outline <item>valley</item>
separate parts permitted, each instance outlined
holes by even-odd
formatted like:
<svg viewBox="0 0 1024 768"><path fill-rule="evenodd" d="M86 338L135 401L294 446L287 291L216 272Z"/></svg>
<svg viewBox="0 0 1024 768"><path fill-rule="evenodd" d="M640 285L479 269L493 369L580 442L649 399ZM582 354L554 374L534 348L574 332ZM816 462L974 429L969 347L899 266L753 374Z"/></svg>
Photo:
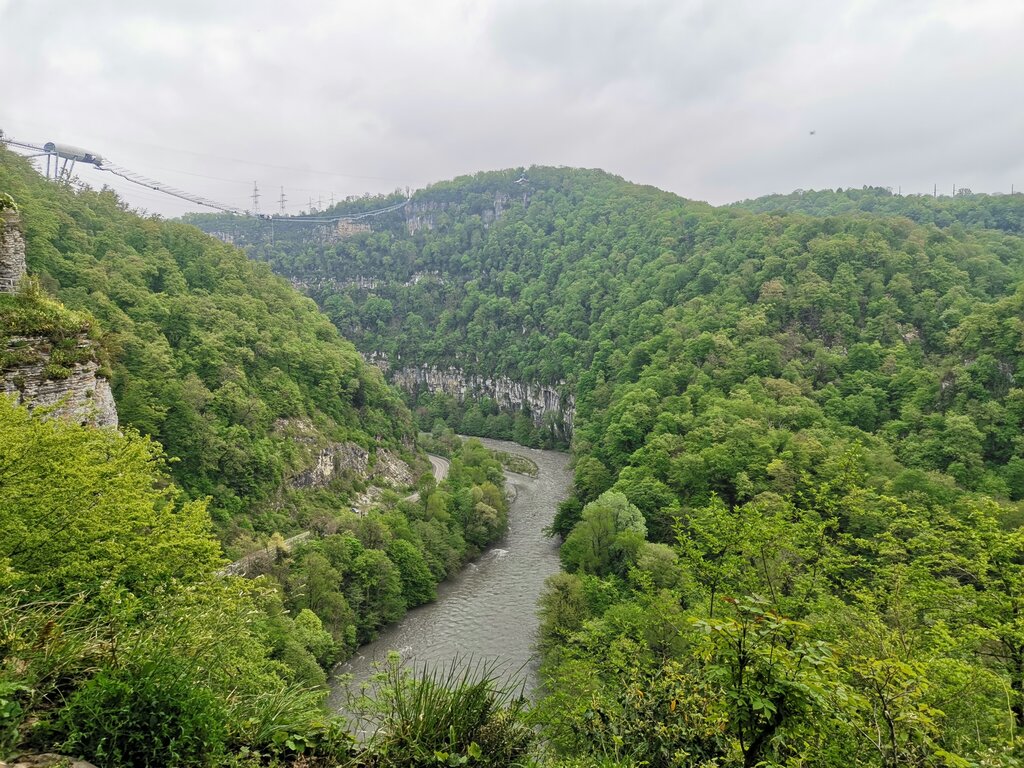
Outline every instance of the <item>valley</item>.
<svg viewBox="0 0 1024 768"><path fill-rule="evenodd" d="M998 764L1024 724L1024 661L1018 615L1024 587L1024 394L1024 242L1015 223L1024 210L1017 196L904 199L882 189L815 193L714 208L598 171L537 167L479 174L425 187L399 207L391 196L342 202L336 210L387 210L371 224L327 232L234 216L190 215L188 224L133 217L108 192L76 191L40 179L16 158L0 154L0 179L19 215L10 222L30 274L3 299L9 386L32 404L18 353L55 350L35 375L58 391L81 369L110 383L120 430L41 419L10 403L3 419L11 491L0 513L8 545L4 615L15 621L20 712L35 712L66 748L114 765L170 742L123 742L89 713L108 706L124 713L188 702L207 714L175 721L197 733L183 765L255 748L279 763L346 758L359 765L425 751L497 765L822 765ZM380 671L361 740L328 714L328 671L366 680L393 649L411 666ZM81 638L67 656L71 674L54 678L34 639L48 621ZM504 473L499 458L458 430L536 462L537 478ZM463 655L499 664L484 681L458 676ZM509 691L503 665L514 665L531 694L528 704ZM433 477L426 450L449 461L447 476ZM27 599L29 586L51 601L81 600L71 608ZM245 579L224 571L225 556L245 565ZM130 684L148 670L151 691ZM114 717L117 734L140 732Z"/></svg>

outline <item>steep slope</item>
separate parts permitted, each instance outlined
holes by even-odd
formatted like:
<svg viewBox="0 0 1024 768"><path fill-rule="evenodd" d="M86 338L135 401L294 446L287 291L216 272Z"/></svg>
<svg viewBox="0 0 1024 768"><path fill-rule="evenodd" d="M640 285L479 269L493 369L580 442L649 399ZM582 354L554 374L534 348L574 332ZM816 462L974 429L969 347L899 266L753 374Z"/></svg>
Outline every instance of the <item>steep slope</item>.
<svg viewBox="0 0 1024 768"><path fill-rule="evenodd" d="M93 319L86 314L69 310L43 294L36 281L28 278L25 265L25 246L17 207L9 196L3 194L0 198L0 391L35 409L42 409L51 415L97 426L118 426L118 418L109 383L101 366L102 351Z"/></svg>
<svg viewBox="0 0 1024 768"><path fill-rule="evenodd" d="M112 386L123 423L157 439L170 455L172 476L192 497L213 496L210 512L227 541L247 530L266 531L296 529L316 510L301 494L281 493L289 482L348 442L373 451L378 446L411 451L413 433L408 412L373 367L367 365L314 305L263 266L249 262L242 253L186 225L133 215L109 192L78 191L43 180L24 159L0 150L0 191L9 193L21 207L29 270L69 308L87 310L99 321L112 362Z"/></svg>

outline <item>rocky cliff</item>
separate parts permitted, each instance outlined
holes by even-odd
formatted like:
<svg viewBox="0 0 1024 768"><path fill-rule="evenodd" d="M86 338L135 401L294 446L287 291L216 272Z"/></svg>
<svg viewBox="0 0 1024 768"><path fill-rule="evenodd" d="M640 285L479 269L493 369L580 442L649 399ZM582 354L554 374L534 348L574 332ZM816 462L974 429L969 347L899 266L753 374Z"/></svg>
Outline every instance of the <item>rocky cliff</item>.
<svg viewBox="0 0 1024 768"><path fill-rule="evenodd" d="M325 442L312 422L306 419L280 419L275 425L275 434L290 440L302 449L301 463L305 468L290 475L286 482L291 488L302 489L326 487L337 477L347 472L351 473L365 481L400 488L412 485L415 481L415 476L408 464L392 451L378 447L372 456L368 450L353 442Z"/></svg>
<svg viewBox="0 0 1024 768"><path fill-rule="evenodd" d="M14 337L7 338L3 358L25 360L6 367L0 373L0 391L7 395L14 395L17 401L25 403L33 410L44 410L49 415L80 423L103 427L118 427L116 406L108 380L99 374L99 365L93 354L94 342L82 338L76 342L77 353L86 357L85 361L66 366L59 366L59 373L54 372L52 342L44 337Z"/></svg>
<svg viewBox="0 0 1024 768"><path fill-rule="evenodd" d="M343 443L331 443L317 452L311 466L290 478L288 483L294 488L308 488L323 487L329 484L334 477L346 471L351 471L362 477L366 475L369 459L369 453L357 444L349 442Z"/></svg>
<svg viewBox="0 0 1024 768"><path fill-rule="evenodd" d="M455 210L462 204L461 200L426 199L413 201L405 208L406 216L406 226L410 234L422 229L432 230L436 227L440 216L449 210ZM478 196L487 203L482 205L476 211L486 227L500 219L514 199L498 190ZM522 194L522 203L525 207L528 203L528 193L524 190Z"/></svg>
<svg viewBox="0 0 1024 768"><path fill-rule="evenodd" d="M456 367L442 368L424 365L392 368L390 377L393 384L409 392L426 390L432 393L443 393L461 400L488 397L495 401L500 409L512 412L527 412L538 426L547 425L552 418L556 427L560 425L564 437L571 438L575 410L574 398L571 394L564 397L555 387L532 382L521 382L502 377L490 377L468 374ZM380 365L379 355L366 358L375 364Z"/></svg>
<svg viewBox="0 0 1024 768"><path fill-rule="evenodd" d="M15 293L26 271L25 252L25 243L17 213L13 208L0 208L0 293Z"/></svg>

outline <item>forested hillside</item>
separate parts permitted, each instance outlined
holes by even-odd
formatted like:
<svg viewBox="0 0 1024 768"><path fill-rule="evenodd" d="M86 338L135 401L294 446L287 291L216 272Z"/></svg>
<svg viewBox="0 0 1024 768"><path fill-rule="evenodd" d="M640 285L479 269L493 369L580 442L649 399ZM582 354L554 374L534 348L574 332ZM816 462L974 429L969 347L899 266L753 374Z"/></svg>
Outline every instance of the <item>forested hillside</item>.
<svg viewBox="0 0 1024 768"><path fill-rule="evenodd" d="M351 441L371 450L380 445L411 452L413 433L408 410L315 306L262 265L249 262L241 252L182 224L133 215L109 192L78 191L44 181L24 160L0 148L0 191L9 193L21 208L28 248L28 269L69 308L89 311L102 329L120 421L157 440L172 460L169 467L174 480L194 498L212 496L209 512L226 542L256 532L297 529L318 511L316 503L288 489L288 480L315 462L317 450L334 441Z"/></svg>
<svg viewBox="0 0 1024 768"><path fill-rule="evenodd" d="M933 224L941 228L957 225L969 229L994 229L1016 234L1024 234L1024 194L1000 195L975 194L965 189L958 190L955 196L903 195L895 194L888 188L866 187L861 189L831 190L801 190L786 195L776 194L737 203L733 207L759 212L797 212L824 216L855 213L885 216L904 216L922 224Z"/></svg>
<svg viewBox="0 0 1024 768"><path fill-rule="evenodd" d="M376 741L356 747L345 720L324 708L326 671L407 609L435 598L435 584L502 533L507 519L500 464L478 445L453 445L450 477L439 485L424 480L419 499L387 503L365 517L341 512L321 521L320 535L292 551L279 550L267 576L253 579L224 576L216 570L223 562L203 500L191 500L168 479L166 462L158 444L130 429L125 433L38 417L0 396L0 727L0 760L21 752L58 752L84 757L104 768L127 766L401 766ZM502 706L472 712L459 720L460 748L468 748L482 728L500 742Z"/></svg>
<svg viewBox="0 0 1024 768"><path fill-rule="evenodd" d="M444 435L433 446L450 456L449 475L438 483L428 472L396 489L376 489L358 511L347 500L365 490L370 477L348 470L298 488L322 445L345 446L362 461L401 464L386 447L414 453L409 411L314 306L267 269L188 226L137 217L112 196L41 180L22 159L0 153L0 200L20 216L4 219L24 231L31 276L0 298L0 374L17 380L25 369L24 340L37 339L50 360L37 376L59 383L80 363L110 368L121 414L120 428L94 426L45 405L32 412L3 395L0 404L0 761L20 752L55 752L84 757L104 768L127 766L405 765L376 739L357 745L345 720L324 707L328 671L408 610L436 598L436 585L500 537L507 527L508 508L500 462L481 446ZM441 742L463 751L514 738L521 753L531 736L517 718L505 722L507 701L488 682L473 682L480 707L463 717ZM275 534L261 574L227 576L214 522L223 538L245 528L267 531L309 524L311 535L291 547ZM410 686L404 676L382 687L385 702Z"/></svg>
<svg viewBox="0 0 1024 768"><path fill-rule="evenodd" d="M576 397L575 492L555 520L566 572L553 581L543 602L545 671L550 693L539 711L550 744L568 758L628 765L1017 765L1024 725L1024 438L1024 255L1015 198L904 199L874 193L820 196L822 217L784 211L778 199L755 202L771 213L709 207L593 171L534 168L465 178L426 189L388 222L335 240L255 237L251 252L302 283L361 349L410 363L455 364L466 370L563 384Z"/></svg>

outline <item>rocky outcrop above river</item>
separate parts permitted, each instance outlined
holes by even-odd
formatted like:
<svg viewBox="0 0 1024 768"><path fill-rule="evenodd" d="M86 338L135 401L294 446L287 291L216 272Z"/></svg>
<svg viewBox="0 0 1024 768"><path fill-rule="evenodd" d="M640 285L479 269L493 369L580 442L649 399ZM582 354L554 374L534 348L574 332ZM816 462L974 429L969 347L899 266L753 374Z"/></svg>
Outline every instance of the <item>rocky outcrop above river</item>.
<svg viewBox="0 0 1024 768"><path fill-rule="evenodd" d="M33 337L12 337L7 340L6 349L8 353L14 351L33 361L5 369L0 376L0 392L14 396L17 402L23 403L33 410L43 410L50 416L99 427L118 427L118 416L110 385L107 379L98 374L99 364L92 359L65 369L59 377L54 377L50 370L50 344L48 339ZM86 351L93 341L81 340L78 345Z"/></svg>
<svg viewBox="0 0 1024 768"><path fill-rule="evenodd" d="M346 471L351 471L361 476L365 475L369 460L369 451L354 443L347 442L343 443L331 443L316 454L313 465L292 477L289 482L292 487L301 489L323 487L329 484L334 477Z"/></svg>
<svg viewBox="0 0 1024 768"><path fill-rule="evenodd" d="M275 425L274 431L277 436L291 441L302 448L302 453L306 454L305 468L292 474L287 481L290 487L298 489L320 488L325 487L334 479L345 472L350 472L364 480L397 488L401 488L412 485L415 481L414 473L407 463L391 450L384 448L377 448L373 455L365 448L353 442L326 442L314 424L307 419L280 419Z"/></svg>
<svg viewBox="0 0 1024 768"><path fill-rule="evenodd" d="M421 365L391 369L390 378L393 384L409 392L424 390L433 393L444 393L462 401L487 397L495 401L500 409L512 412L527 412L538 426L546 424L549 416L554 416L556 423L562 423L565 437L571 437L575 412L574 398L571 394L564 397L555 387L534 382L522 382L503 377L489 377L467 373L456 367L443 368Z"/></svg>

